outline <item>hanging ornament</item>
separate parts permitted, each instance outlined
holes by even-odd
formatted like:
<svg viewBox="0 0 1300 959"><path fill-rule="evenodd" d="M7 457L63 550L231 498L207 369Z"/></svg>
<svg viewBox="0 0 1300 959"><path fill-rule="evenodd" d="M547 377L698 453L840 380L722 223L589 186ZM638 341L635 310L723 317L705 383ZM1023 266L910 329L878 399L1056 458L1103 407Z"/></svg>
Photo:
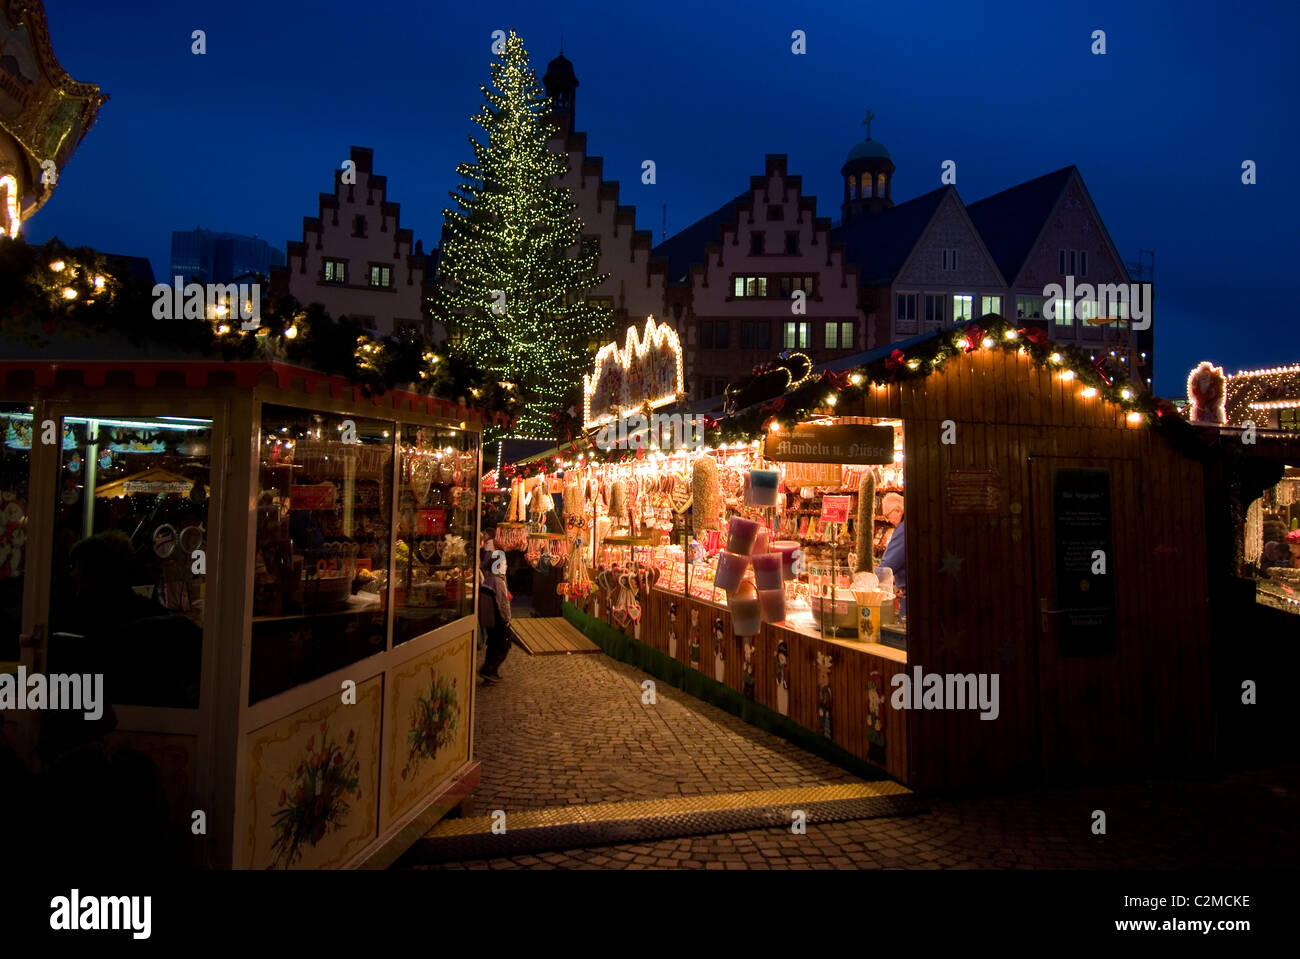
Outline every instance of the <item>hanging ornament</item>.
<svg viewBox="0 0 1300 959"><path fill-rule="evenodd" d="M109 469L113 463L113 458L112 451L106 449L101 454L98 460L98 464L101 469Z"/></svg>

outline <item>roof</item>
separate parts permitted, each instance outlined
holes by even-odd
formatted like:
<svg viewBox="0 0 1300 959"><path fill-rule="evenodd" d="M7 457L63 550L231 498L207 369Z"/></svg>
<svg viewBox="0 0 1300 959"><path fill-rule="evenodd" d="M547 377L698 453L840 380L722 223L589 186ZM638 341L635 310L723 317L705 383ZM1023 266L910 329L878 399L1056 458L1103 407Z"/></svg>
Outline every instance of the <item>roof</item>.
<svg viewBox="0 0 1300 959"><path fill-rule="evenodd" d="M114 275L120 277L128 275L151 288L155 283L155 275L150 262L147 258L138 256L106 253L104 255L107 266Z"/></svg>
<svg viewBox="0 0 1300 959"><path fill-rule="evenodd" d="M853 222L832 232L832 242L843 246L845 250L845 264L859 267L862 285L873 285L891 282L898 274L920 240L952 186L946 185L931 192L893 207L874 216Z"/></svg>
<svg viewBox="0 0 1300 959"><path fill-rule="evenodd" d="M560 83L570 83L574 87L579 85L571 62L561 53L549 63L543 78L544 84L549 85Z"/></svg>
<svg viewBox="0 0 1300 959"><path fill-rule="evenodd" d="M1069 179L1077 173L1077 168L1072 165L1023 183L967 206L966 210L1002 274L1010 284L1014 284L1046 221L1054 209Z"/></svg>
<svg viewBox="0 0 1300 959"><path fill-rule="evenodd" d="M1249 419L1258 418L1260 413L1271 408L1277 409L1282 407L1265 405L1254 407L1250 404L1285 404L1300 403L1300 362L1289 366L1239 372L1225 378L1225 407L1228 424L1239 424Z"/></svg>
<svg viewBox="0 0 1300 959"><path fill-rule="evenodd" d="M846 163L863 158L879 158L890 159L890 154L883 144L868 138L854 146L846 158Z"/></svg>
<svg viewBox="0 0 1300 959"><path fill-rule="evenodd" d="M668 281L670 285L684 285L689 282L691 267L705 264L707 247L720 243L722 225L736 222L736 214L739 204L748 200L752 194L752 189L747 189L721 207L692 224L652 249L651 254L654 259L668 260Z"/></svg>

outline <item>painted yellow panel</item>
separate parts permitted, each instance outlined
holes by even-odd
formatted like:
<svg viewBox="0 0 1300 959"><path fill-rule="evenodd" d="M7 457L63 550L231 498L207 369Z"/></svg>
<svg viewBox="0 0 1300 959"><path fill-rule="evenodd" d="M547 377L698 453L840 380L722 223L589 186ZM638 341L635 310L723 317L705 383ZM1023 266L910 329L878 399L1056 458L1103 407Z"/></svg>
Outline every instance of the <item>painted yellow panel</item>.
<svg viewBox="0 0 1300 959"><path fill-rule="evenodd" d="M469 631L393 669L385 735L386 776L385 827L468 761L474 655L474 633Z"/></svg>
<svg viewBox="0 0 1300 959"><path fill-rule="evenodd" d="M378 675L356 686L356 705L345 705L337 694L272 723L247 736L248 755L246 860L251 868L327 868L341 865L377 836L377 796L383 678Z"/></svg>

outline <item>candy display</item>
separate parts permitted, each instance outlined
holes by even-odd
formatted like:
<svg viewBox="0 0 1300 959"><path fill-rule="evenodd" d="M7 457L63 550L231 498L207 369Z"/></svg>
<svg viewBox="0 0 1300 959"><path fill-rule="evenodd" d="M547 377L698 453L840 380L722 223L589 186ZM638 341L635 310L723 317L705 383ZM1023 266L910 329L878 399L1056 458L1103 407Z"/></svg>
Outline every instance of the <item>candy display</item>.
<svg viewBox="0 0 1300 959"><path fill-rule="evenodd" d="M873 543L875 508L875 479L873 471L867 470L860 481L857 513L856 536L856 558L855 570L860 571L870 570L873 566L872 548Z"/></svg>
<svg viewBox="0 0 1300 959"><path fill-rule="evenodd" d="M704 530L720 528L722 519L722 501L717 462L712 456L704 455L696 459L693 469L692 490L692 516L694 533L699 538Z"/></svg>

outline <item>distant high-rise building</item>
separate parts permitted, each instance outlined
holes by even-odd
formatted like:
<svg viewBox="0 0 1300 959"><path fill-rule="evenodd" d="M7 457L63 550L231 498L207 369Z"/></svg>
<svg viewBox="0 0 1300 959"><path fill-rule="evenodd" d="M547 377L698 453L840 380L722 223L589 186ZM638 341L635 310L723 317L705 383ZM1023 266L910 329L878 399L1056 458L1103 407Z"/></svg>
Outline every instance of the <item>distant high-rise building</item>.
<svg viewBox="0 0 1300 959"><path fill-rule="evenodd" d="M272 267L284 266L285 260L284 253L260 238L230 233L220 233L200 228L190 231L173 231L170 256L171 276L181 276L184 282L227 283L240 276L251 274L269 275Z"/></svg>

